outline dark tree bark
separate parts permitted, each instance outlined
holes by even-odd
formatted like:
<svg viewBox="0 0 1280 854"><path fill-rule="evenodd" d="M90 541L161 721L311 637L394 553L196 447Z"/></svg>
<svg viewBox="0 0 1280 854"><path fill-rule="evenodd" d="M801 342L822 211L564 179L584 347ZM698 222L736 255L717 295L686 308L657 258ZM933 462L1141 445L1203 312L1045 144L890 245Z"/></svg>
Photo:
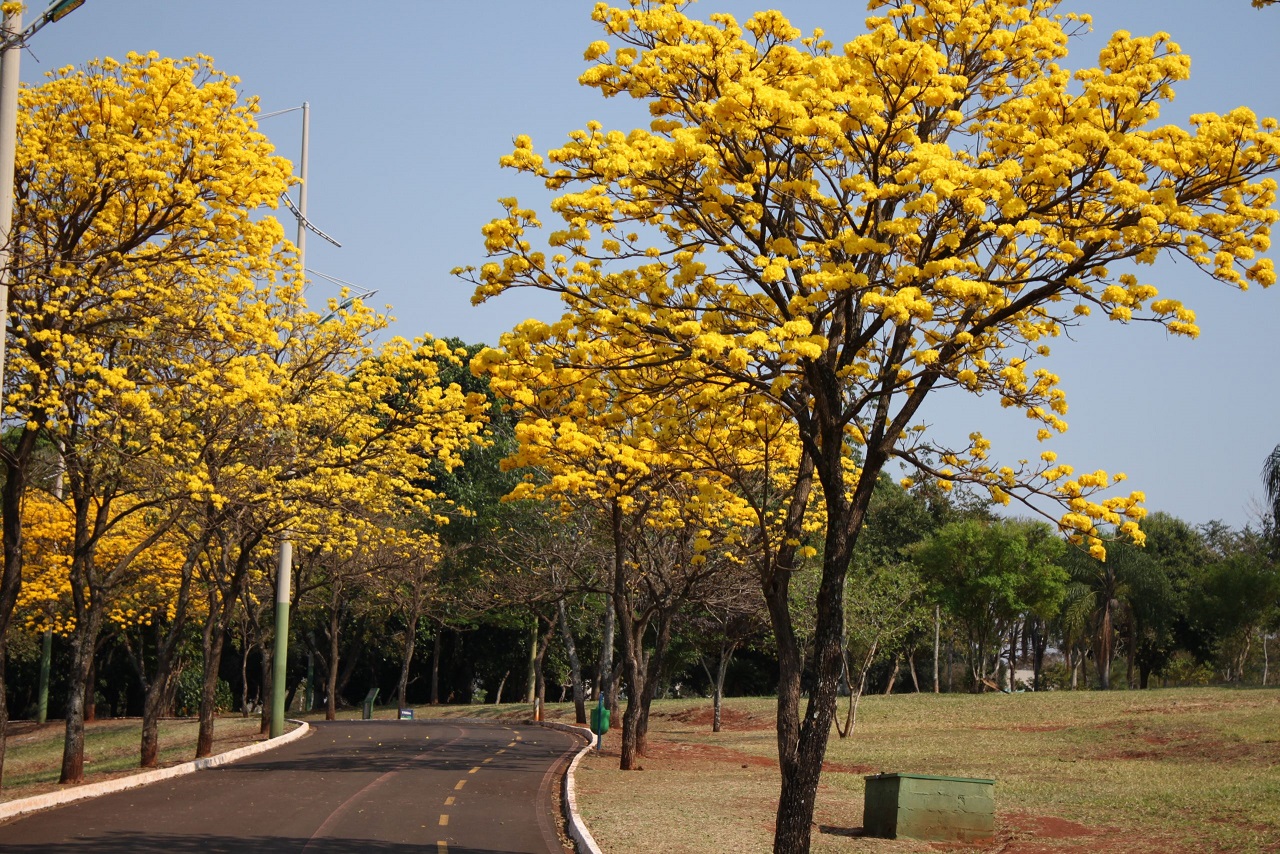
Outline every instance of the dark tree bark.
<svg viewBox="0 0 1280 854"><path fill-rule="evenodd" d="M140 753L140 767L153 768L158 766L159 740L158 729L159 719L165 710L167 690L170 685L179 644L186 627L194 570L200 554L205 549L212 534L211 528L208 535L190 547L180 570L179 590L174 605L174 616L168 623L157 643L155 672L145 687Z"/></svg>
<svg viewBox="0 0 1280 854"><path fill-rule="evenodd" d="M202 684L196 752L196 759L212 755L216 702L216 690L222 653L236 602L242 595L249 576L253 550L265 536L261 531L246 533L236 544L238 551L230 571L221 583L211 580L208 594L209 606L202 630Z"/></svg>
<svg viewBox="0 0 1280 854"><path fill-rule="evenodd" d="M22 570L22 500L27 488L29 466L36 446L37 430L23 430L11 448L0 448L0 459L4 463L5 478L0 487L0 536L3 542L3 565L0 569L0 786L3 782L6 737L9 717L4 663L7 659L7 638L12 617L20 591Z"/></svg>
<svg viewBox="0 0 1280 854"><path fill-rule="evenodd" d="M433 640L430 693L430 705L439 705L439 665L441 653L441 639L443 631L443 625L437 625L433 632Z"/></svg>
<svg viewBox="0 0 1280 854"><path fill-rule="evenodd" d="M596 670L596 679L594 699L598 701L602 695L605 699L605 705L616 712L616 679L614 675L615 667L613 658L615 642L615 608L611 592L606 599L600 653Z"/></svg>
<svg viewBox="0 0 1280 854"><path fill-rule="evenodd" d="M69 681L72 688L68 693L64 747L59 784L73 784L82 782L84 777L85 691L93 667L97 638L101 629L105 608L100 596L91 588L87 589L76 582L77 573L72 572L73 599L80 599L80 604L77 608L77 625L71 641L72 651Z"/></svg>
<svg viewBox="0 0 1280 854"><path fill-rule="evenodd" d="M563 641L570 666L570 673L575 711L575 722L581 725L586 725L588 721L586 710L581 665L573 635L568 621L565 603L563 597L557 601L558 617Z"/></svg>
<svg viewBox="0 0 1280 854"><path fill-rule="evenodd" d="M719 645L714 674L708 665L705 657L701 657L700 661L712 685L713 691L713 719L712 732L722 732L722 709L724 694L724 685L728 669L737 647L737 642L726 642Z"/></svg>
<svg viewBox="0 0 1280 854"><path fill-rule="evenodd" d="M411 665L416 647L417 626L420 616L416 610L409 615L411 621L406 627L406 635L405 642L402 648L402 661L397 686L397 700L398 708L402 709L407 707L406 696Z"/></svg>
<svg viewBox="0 0 1280 854"><path fill-rule="evenodd" d="M326 682L326 720L331 721L336 720L338 684L338 671L341 653L340 644L340 629L344 609L339 602L330 601L328 633L329 646L328 651L328 670ZM341 595L335 592L334 596Z"/></svg>
<svg viewBox="0 0 1280 854"><path fill-rule="evenodd" d="M551 641L555 634L557 626L557 619L553 617L549 619L540 618L545 624L545 630L534 638L537 648L535 659L535 690L534 694L535 712L535 720L542 720L544 715L546 690L546 683L544 665Z"/></svg>
<svg viewBox="0 0 1280 854"><path fill-rule="evenodd" d="M781 788L775 828L774 852L804 852L809 850L815 801L822 765L835 714L837 696L843 668L844 587L855 543L863 522L877 476L888 458L881 445L869 441L863 468L852 495L848 495L842 460L843 424L823 421L817 425L816 447L806 444L779 546L767 575L762 579L778 649L780 671L777 726ZM790 617L788 583L801 533L801 522L814 475L821 481L828 520L824 545L822 573L816 600L816 621L812 639L814 676L803 718L800 714L802 655ZM815 388L835 389L834 378L821 377ZM820 407L816 416L822 420L827 411Z"/></svg>

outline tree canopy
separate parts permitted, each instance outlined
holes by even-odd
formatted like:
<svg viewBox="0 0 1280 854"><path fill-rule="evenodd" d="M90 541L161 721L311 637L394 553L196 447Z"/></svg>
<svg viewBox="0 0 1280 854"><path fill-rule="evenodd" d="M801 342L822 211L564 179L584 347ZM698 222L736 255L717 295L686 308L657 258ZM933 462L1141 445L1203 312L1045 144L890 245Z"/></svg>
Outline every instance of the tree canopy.
<svg viewBox="0 0 1280 854"><path fill-rule="evenodd" d="M1156 123L1190 63L1168 35L1113 34L1092 68L1064 68L1071 39L1088 26L1087 16L1059 15L1054 0L872 0L864 34L835 45L820 30L805 36L774 10L740 22L726 13L693 19L682 1L636 0L626 7L598 4L592 14L606 37L589 45L580 82L607 97L628 96L648 106L649 126L623 132L591 122L542 156L523 135L501 165L539 179L554 193L551 228L514 197L502 200L507 213L483 227L490 262L458 272L475 284L477 302L523 286L557 293L566 311L558 323L527 323L502 342L508 359L575 365L625 376L615 406L632 396L661 399L700 387L775 407L794 423L803 453L795 471L794 507L820 492L826 523L815 645L817 681L801 718L798 659L783 660L778 728L782 785L775 850L804 851L840 671L844 578L881 469L895 459L944 483L973 482L1001 501L1039 497L1060 504L1059 526L1102 556L1102 524L1138 540L1142 492L1106 494L1122 475L1075 470L1046 449L1037 460L998 464L980 432L959 448L931 439L917 415L926 397L945 388L985 395L1024 412L1041 440L1065 429L1066 396L1053 372L1037 365L1055 338L1096 311L1116 321L1150 320L1176 335L1196 336L1195 314L1121 264L1149 265L1165 252L1184 258L1232 288L1274 283L1272 262L1256 255L1269 247L1280 145L1276 122L1242 108L1193 116L1190 129ZM792 632L784 599L804 514L797 512L764 589L781 647Z"/></svg>

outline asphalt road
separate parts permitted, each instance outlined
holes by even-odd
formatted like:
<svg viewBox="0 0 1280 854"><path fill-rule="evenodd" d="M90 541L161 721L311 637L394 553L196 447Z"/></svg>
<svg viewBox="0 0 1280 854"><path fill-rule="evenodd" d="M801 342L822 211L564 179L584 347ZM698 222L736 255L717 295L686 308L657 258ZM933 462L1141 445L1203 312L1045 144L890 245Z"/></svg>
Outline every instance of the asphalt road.
<svg viewBox="0 0 1280 854"><path fill-rule="evenodd" d="M302 852L309 854L424 854L561 854L565 851L557 831L552 799L566 764L581 741L566 733L537 727L422 721L362 721L313 724L313 735L236 763L18 818L0 826L0 852L7 854L48 854L59 851L159 854Z"/></svg>

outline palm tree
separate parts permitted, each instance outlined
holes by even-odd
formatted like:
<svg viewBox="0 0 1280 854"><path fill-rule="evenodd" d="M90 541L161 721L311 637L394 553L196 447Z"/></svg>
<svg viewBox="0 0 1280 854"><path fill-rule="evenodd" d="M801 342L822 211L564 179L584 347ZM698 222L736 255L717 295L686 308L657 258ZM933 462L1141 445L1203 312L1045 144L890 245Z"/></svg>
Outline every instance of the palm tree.
<svg viewBox="0 0 1280 854"><path fill-rule="evenodd" d="M1262 478L1273 520L1280 519L1280 444L1265 459L1262 471Z"/></svg>

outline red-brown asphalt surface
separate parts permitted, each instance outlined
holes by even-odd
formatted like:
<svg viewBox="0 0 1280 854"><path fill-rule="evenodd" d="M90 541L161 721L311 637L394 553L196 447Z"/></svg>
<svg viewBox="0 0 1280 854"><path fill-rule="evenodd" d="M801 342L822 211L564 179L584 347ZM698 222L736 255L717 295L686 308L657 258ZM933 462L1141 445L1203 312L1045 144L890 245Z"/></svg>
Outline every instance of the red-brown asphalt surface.
<svg viewBox="0 0 1280 854"><path fill-rule="evenodd" d="M582 741L569 734L539 727L440 721L355 721L313 724L313 733L297 741L232 764L14 819L0 827L0 852L7 854L48 854L61 851L159 854L302 852L309 854L424 854L563 853L552 801L567 762Z"/></svg>

